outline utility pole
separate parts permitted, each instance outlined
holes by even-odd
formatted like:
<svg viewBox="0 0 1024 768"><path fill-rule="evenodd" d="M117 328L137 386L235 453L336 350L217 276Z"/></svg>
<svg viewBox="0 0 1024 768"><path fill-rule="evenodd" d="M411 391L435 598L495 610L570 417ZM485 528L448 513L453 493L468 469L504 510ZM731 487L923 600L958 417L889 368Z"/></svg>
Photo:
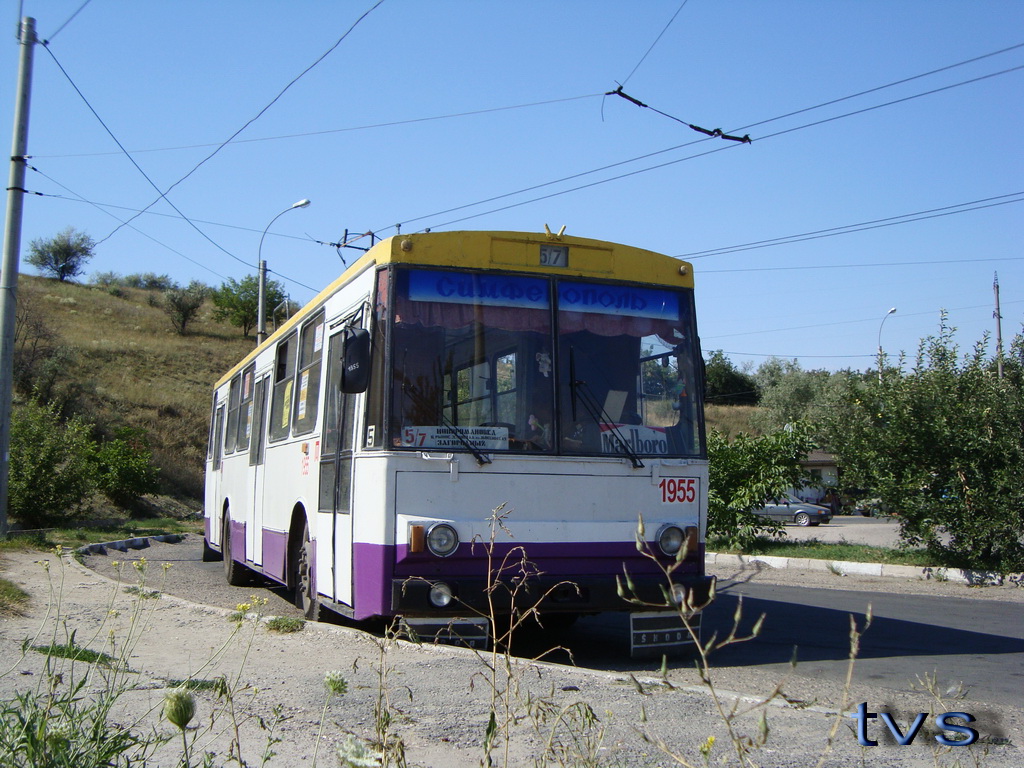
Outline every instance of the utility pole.
<svg viewBox="0 0 1024 768"><path fill-rule="evenodd" d="M1000 291L999 292L998 274L995 273L993 286L995 301L995 306L994 317L996 321L997 357L997 375L1000 380L1003 378L1003 349L1001 329Z"/></svg>
<svg viewBox="0 0 1024 768"><path fill-rule="evenodd" d="M8 526L7 514L8 508L10 443L13 382L13 359L16 316L16 305L25 181L33 50L36 43L35 20L25 16L21 22L19 40L21 47L16 95L7 207L4 236L2 269L0 269L0 538L6 537Z"/></svg>

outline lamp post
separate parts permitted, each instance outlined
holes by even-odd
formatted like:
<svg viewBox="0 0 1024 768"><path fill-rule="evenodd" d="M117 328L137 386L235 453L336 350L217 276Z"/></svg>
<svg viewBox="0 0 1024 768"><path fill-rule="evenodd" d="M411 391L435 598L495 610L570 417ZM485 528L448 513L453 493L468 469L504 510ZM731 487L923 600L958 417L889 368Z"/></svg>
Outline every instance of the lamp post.
<svg viewBox="0 0 1024 768"><path fill-rule="evenodd" d="M258 307L257 330L257 346L266 340L266 323L265 312L266 290L266 264L262 259L262 246L268 230L278 218L293 209L308 207L312 201L308 199L302 199L276 215L268 224L262 234L258 251Z"/></svg>
<svg viewBox="0 0 1024 768"><path fill-rule="evenodd" d="M878 377L880 385L883 379L882 375L883 357L883 352L881 340L882 329L885 321L888 317L897 311L897 307L891 307L883 318L879 326L878 339Z"/></svg>

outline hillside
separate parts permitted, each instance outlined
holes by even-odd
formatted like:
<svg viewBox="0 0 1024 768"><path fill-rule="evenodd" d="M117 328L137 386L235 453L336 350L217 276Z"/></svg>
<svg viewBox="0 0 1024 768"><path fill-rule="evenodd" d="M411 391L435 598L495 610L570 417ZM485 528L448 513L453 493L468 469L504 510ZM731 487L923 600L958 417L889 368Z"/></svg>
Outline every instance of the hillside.
<svg viewBox="0 0 1024 768"><path fill-rule="evenodd" d="M166 313L160 308L158 292L126 288L112 289L58 282L51 279L22 275L19 281L19 337L15 348L23 354L36 350L36 365L53 377L50 396L62 403L65 414L77 413L95 424L100 433L111 434L121 426L142 427L149 432L155 463L160 469L162 490L171 495L200 499L212 384L233 364L254 347L254 338L244 339L238 328L212 320L212 305L208 301L186 337L176 334Z"/></svg>
<svg viewBox="0 0 1024 768"><path fill-rule="evenodd" d="M35 351L37 367L53 371L42 376L49 388L47 398L61 402L66 415L78 414L94 424L101 434L113 434L120 426L141 427L149 433L156 466L160 467L162 491L169 495L201 500L210 403L212 385L223 373L253 348L254 338L243 338L238 328L212 319L213 306L208 301L186 337L176 334L160 304L160 292L129 288L113 289L59 282L51 279L22 275L19 284L19 336L16 346L24 354ZM733 436L740 431L750 432L749 419L753 406L708 406L708 426Z"/></svg>

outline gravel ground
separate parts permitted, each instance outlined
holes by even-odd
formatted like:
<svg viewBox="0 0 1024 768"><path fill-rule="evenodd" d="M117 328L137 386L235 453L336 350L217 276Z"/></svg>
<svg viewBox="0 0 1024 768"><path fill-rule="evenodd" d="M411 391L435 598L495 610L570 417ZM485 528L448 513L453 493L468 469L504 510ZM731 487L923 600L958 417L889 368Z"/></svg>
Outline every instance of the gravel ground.
<svg viewBox="0 0 1024 768"><path fill-rule="evenodd" d="M123 591L135 579L135 568L121 566L122 583L74 562L32 553L10 553L0 569L35 597L25 616L4 618L0 626L0 658L4 659L0 696L41 684L43 656L20 651L24 638L58 636L75 629L79 643L98 650L112 637L131 648L129 666L138 673L135 690L121 698L120 723L139 722L167 733L171 727L158 716L168 681L192 676L210 680L222 674L246 687L237 699L237 721L245 761L258 764L269 734L259 726L281 716L270 766L310 765L318 748L320 765L337 765L332 749L350 733L367 740L374 738L374 707L382 691L386 693L412 766L479 766L491 703L491 658L460 649L390 644L382 657L379 638L348 628L318 623L293 634L274 633L258 622L231 623L225 616L238 601L238 591L212 597L207 585L175 588L179 595L141 601ZM660 739L698 765L703 762L697 748L715 735L712 759L729 756L727 733L714 702L693 671L683 665L670 671L667 684L654 675L636 676L512 660L514 695L498 695L497 704L510 703L517 714L526 714L525 699L570 712L574 704L586 704L599 720L591 730L569 729L594 739L602 765L630 767L674 764L643 736ZM861 686L845 692L835 684L794 679L783 684L787 695L802 705L768 707L769 741L754 757L760 765L781 766L817 765L842 702L885 701L894 712L928 712L928 696ZM973 589L950 583L879 579L761 568L742 571L719 569L719 577L805 584L813 578L825 586L947 595L952 599L998 599L1024 603L1024 590L1004 588ZM981 745L936 758L926 733L908 748L883 741L878 748L860 748L846 718L840 718L839 731L822 765L930 766L972 762ZM496 765L530 765L542 755L552 724L527 716L500 738ZM213 694L200 693L197 738L200 748L218 753L217 765L226 762L234 728ZM715 670L714 681L727 700L748 709L751 696L769 693L779 681L755 669ZM999 713L1010 744L989 746L982 766L1024 765L1024 712L1002 708ZM112 562L146 556L151 585L160 587L162 563L186 559L186 545L161 544L140 552L87 559L116 576ZM326 697L324 673L336 669L348 680L348 693L330 701L319 749L316 741ZM739 731L753 736L757 731L756 712L738 718ZM272 595L266 613L287 613L290 608L281 595ZM166 750L155 764L174 766L178 755ZM965 711L983 711L983 704L963 703ZM201 606L192 600L218 603L221 608ZM381 659L388 669L381 687ZM504 676L498 673L499 689L506 690Z"/></svg>

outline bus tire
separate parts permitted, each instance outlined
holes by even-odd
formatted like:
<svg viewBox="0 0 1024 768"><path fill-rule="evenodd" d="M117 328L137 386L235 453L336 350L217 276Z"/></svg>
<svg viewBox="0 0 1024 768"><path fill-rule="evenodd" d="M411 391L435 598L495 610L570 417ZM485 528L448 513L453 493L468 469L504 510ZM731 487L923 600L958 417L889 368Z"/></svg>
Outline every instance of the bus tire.
<svg viewBox="0 0 1024 768"><path fill-rule="evenodd" d="M225 577L228 584L232 586L246 586L252 583L249 570L242 564L233 559L231 552L230 525L229 517L225 514L222 530L222 549Z"/></svg>
<svg viewBox="0 0 1024 768"><path fill-rule="evenodd" d="M313 544L309 537L308 525L304 524L302 528L302 534L296 550L294 582L295 588L295 605L302 610L305 617L312 621L319 621L321 613L321 607L315 588L315 575L313 571Z"/></svg>

